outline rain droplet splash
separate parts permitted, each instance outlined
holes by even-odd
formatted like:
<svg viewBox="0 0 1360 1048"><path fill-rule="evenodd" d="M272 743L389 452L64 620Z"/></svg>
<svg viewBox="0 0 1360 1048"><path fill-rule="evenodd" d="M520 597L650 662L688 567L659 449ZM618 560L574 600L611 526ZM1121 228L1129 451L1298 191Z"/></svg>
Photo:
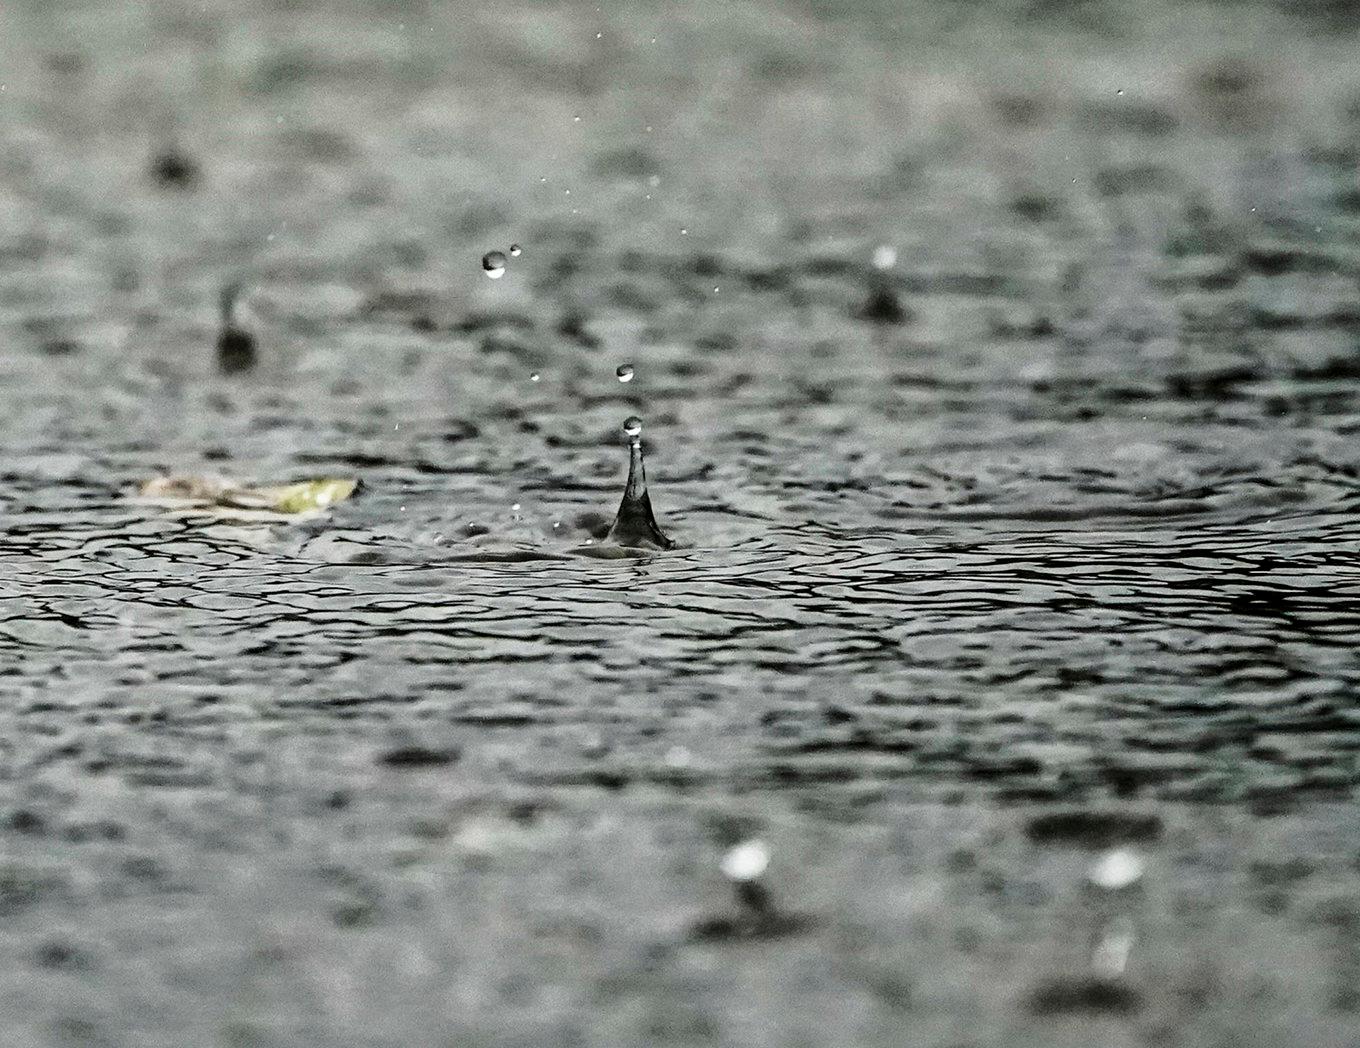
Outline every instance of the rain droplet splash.
<svg viewBox="0 0 1360 1048"><path fill-rule="evenodd" d="M482 258L482 267L490 279L500 279L506 272L507 260L505 254L499 251L489 251Z"/></svg>
<svg viewBox="0 0 1360 1048"><path fill-rule="evenodd" d="M516 243L511 245L509 249L509 253L511 257L518 258L522 253L522 246Z"/></svg>
<svg viewBox="0 0 1360 1048"><path fill-rule="evenodd" d="M634 368L628 364L622 364L616 370L616 374L617 378L620 383L628 383L634 378ZM640 432L641 421L634 418L629 420L629 422L637 421ZM628 423L624 423L626 428Z"/></svg>
<svg viewBox="0 0 1360 1048"><path fill-rule="evenodd" d="M636 416L631 416L623 422L623 433L628 437L630 450L629 469L625 490L614 521L608 535L609 540L623 546L638 548L667 549L675 545L659 528L650 501L647 486L641 438L642 420Z"/></svg>
<svg viewBox="0 0 1360 1048"><path fill-rule="evenodd" d="M541 377L539 373L535 371L531 373L529 377L531 382L539 382Z"/></svg>

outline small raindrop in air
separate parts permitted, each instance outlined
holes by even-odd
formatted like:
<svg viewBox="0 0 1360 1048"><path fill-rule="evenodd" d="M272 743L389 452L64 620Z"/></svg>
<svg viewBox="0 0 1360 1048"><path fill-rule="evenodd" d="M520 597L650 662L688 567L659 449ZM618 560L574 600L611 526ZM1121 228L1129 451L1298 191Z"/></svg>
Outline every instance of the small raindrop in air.
<svg viewBox="0 0 1360 1048"><path fill-rule="evenodd" d="M499 251L492 251L485 254L482 258L482 267L490 279L499 279L505 274L507 262L505 254Z"/></svg>
<svg viewBox="0 0 1360 1048"><path fill-rule="evenodd" d="M529 377L531 382L539 382L541 377L539 373L535 371L531 373Z"/></svg>
<svg viewBox="0 0 1360 1048"><path fill-rule="evenodd" d="M634 439L639 438L642 430L642 420L636 416L629 416L623 424L623 431L629 437Z"/></svg>
<svg viewBox="0 0 1360 1048"><path fill-rule="evenodd" d="M1124 93L1123 89L1117 89L1116 91L1116 95L1121 97Z"/></svg>
<svg viewBox="0 0 1360 1048"><path fill-rule="evenodd" d="M721 870L728 879L738 883L755 881L760 878L767 868L770 860L770 853L765 843L757 839L752 839L740 843L729 849L723 856L720 863Z"/></svg>
<svg viewBox="0 0 1360 1048"><path fill-rule="evenodd" d="M887 244L878 246L873 250L872 263L875 268L882 271L892 268L896 264L898 256L895 248Z"/></svg>
<svg viewBox="0 0 1360 1048"><path fill-rule="evenodd" d="M512 244L509 249L510 256L517 258L522 254L522 247L518 244Z"/></svg>
<svg viewBox="0 0 1360 1048"><path fill-rule="evenodd" d="M1145 865L1143 858L1134 850L1127 848L1117 848L1106 852L1098 858L1089 871L1088 876L1092 884L1104 890L1115 891L1129 887L1138 882L1143 876Z"/></svg>
<svg viewBox="0 0 1360 1048"><path fill-rule="evenodd" d="M619 382L624 383L630 382L633 378L635 373L633 367L628 364L622 364L616 370L616 376Z"/></svg>
<svg viewBox="0 0 1360 1048"><path fill-rule="evenodd" d="M573 123L580 123L582 118L578 115L573 117Z"/></svg>

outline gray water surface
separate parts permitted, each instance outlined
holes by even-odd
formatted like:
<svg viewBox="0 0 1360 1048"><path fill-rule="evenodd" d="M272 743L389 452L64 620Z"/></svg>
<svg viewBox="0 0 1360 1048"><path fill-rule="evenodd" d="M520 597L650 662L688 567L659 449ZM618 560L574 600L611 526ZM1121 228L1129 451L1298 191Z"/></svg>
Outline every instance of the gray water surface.
<svg viewBox="0 0 1360 1048"><path fill-rule="evenodd" d="M1360 88L1352 39L1319 5L1045 9L799 5L479 8L456 17L418 4L102 5L77 2L0 10L0 450L0 1042L26 1045L1360 1044L1360 846L1353 806L1360 775L1360 456ZM170 471L275 481L357 476L365 490L324 517L278 524L174 514L134 496L142 481ZM1080 886L1091 848L1123 842L1146 850L1150 872L1129 903L1139 928L1127 979L1092 985L1087 941L1115 905ZM642 416L653 505L676 550L598 558L628 467L622 419ZM750 835L770 840L781 930L743 926L716 865L723 848ZM213 357L218 290L235 279L260 350L253 372L218 375ZM171 149L198 166L191 185L158 182L152 160ZM480 258L524 244L493 282Z"/></svg>

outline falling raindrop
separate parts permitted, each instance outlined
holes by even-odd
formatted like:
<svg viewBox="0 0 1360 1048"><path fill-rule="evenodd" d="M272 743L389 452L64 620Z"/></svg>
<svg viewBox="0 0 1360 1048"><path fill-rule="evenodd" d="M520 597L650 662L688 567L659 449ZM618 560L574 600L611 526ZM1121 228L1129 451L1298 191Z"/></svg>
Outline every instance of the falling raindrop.
<svg viewBox="0 0 1360 1048"><path fill-rule="evenodd" d="M628 364L622 364L616 370L616 375L620 383L629 383L634 378L634 368Z"/></svg>
<svg viewBox="0 0 1360 1048"><path fill-rule="evenodd" d="M681 236L682 235L688 235L688 229L682 227L680 231Z"/></svg>
<svg viewBox="0 0 1360 1048"><path fill-rule="evenodd" d="M1116 95L1121 97L1124 93L1123 89L1117 89L1116 91Z"/></svg>
<svg viewBox="0 0 1360 1048"><path fill-rule="evenodd" d="M540 373L535 371L530 374L530 381L536 383L540 381Z"/></svg>
<svg viewBox="0 0 1360 1048"><path fill-rule="evenodd" d="M1134 926L1130 918L1121 915L1113 920L1098 939L1092 954L1092 966L1098 975L1108 978L1118 978L1124 974L1134 942Z"/></svg>
<svg viewBox="0 0 1360 1048"><path fill-rule="evenodd" d="M1145 867L1144 859L1135 851L1128 848L1117 848L1106 852L1095 861L1088 873L1088 878L1096 887L1106 890L1117 891L1131 886L1142 878Z"/></svg>
<svg viewBox="0 0 1360 1048"><path fill-rule="evenodd" d="M509 252L510 256L517 258L522 254L522 248L518 243L510 245Z"/></svg>
<svg viewBox="0 0 1360 1048"><path fill-rule="evenodd" d="M499 251L491 251L482 256L482 266L489 278L498 279L505 275L507 262L505 254Z"/></svg>
<svg viewBox="0 0 1360 1048"><path fill-rule="evenodd" d="M582 118L578 115L573 117L573 123L580 123Z"/></svg>
<svg viewBox="0 0 1360 1048"><path fill-rule="evenodd" d="M759 839L750 839L733 846L723 856L720 863L721 870L728 879L738 883L755 881L766 871L770 860L770 855L767 845Z"/></svg>
<svg viewBox="0 0 1360 1048"><path fill-rule="evenodd" d="M896 263L898 258L896 249L889 245L879 245L873 250L872 263L875 268L882 271L892 268Z"/></svg>

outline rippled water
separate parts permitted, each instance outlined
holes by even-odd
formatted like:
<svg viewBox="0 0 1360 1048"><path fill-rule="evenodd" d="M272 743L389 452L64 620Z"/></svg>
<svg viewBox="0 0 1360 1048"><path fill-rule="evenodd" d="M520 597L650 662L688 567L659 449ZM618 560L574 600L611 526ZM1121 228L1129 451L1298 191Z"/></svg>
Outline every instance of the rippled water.
<svg viewBox="0 0 1360 1048"><path fill-rule="evenodd" d="M181 1008L231 1043L384 1043L446 1030L496 1045L591 1000L622 1001L653 936L647 1010L563 1043L714 1043L893 1043L894 971L912 967L923 1043L957 1043L964 1013L985 1012L977 1043L1066 1043L1054 1029L1007 1026L1011 998L958 1002L951 984L1016 986L1061 954L1062 876L987 820L1012 806L1247 802L1256 813L1353 798L1360 773L1360 553L1353 522L1360 499L1360 220L1355 185L1360 83L1312 9L1297 22L1252 4L1211 49L1152 34L1128 51L1117 31L1053 15L1025 62L967 46L993 23L938 26L904 53L874 42L879 11L670 20L644 6L602 15L554 6L476 18L469 42L425 14L261 7L250 27L209 11L132 5L94 45L95 5L20 6L0 14L14 71L0 100L0 197L12 218L0 236L0 785L2 949L23 958L68 924L76 955L143 958L150 990L94 967L80 1008L39 974L0 992L36 1043L156 1043ZM695 995L667 952L704 849L713 809L766 826L805 866L800 897L815 917L753 994L768 1020L759 1037L714 987ZM931 863L964 882L987 832L1009 877L1037 862L1044 931L1012 912L989 961L954 940L901 956L887 899ZM175 515L132 497L140 481L169 470L275 480L357 475L365 491L323 518L283 525ZM1308 955L1336 1013L1282 1012L1217 989L1204 1030L1343 1044L1350 952ZM622 419L643 416L652 502L676 550L595 557L627 474ZM403 929L408 889L449 938L483 935L506 951L508 990L488 958L427 954L349 953L352 928ZM1199 885L1222 855L1271 855L1269 839L1193 808L1170 809L1182 885ZM255 370L221 376L212 357L218 291L235 279L248 288L239 313L260 339ZM798 993L800 955L846 963L816 985L830 1039L801 1040L762 1009ZM385 1025L354 1003L419 989L465 1001L465 1026L410 1011ZM1325 828L1355 821L1318 806L1280 834L1347 863ZM158 185L148 159L169 143L195 159L200 182ZM1127 1002L1039 992L1031 1012L1123 1014ZM545 930L517 909L531 890L560 900L575 932ZM566 973L558 932L604 950L596 974ZM450 840L469 869L499 871L494 890L429 865ZM1163 944L1145 988L1200 963ZM1156 896L1164 943L1183 944L1171 896ZM1237 56L1281 30L1278 68ZM175 943L223 934L200 963ZM193 931L147 930L157 906ZM503 278L487 280L482 255L508 250ZM613 862L632 863L660 886L632 884ZM944 927L972 903L935 900ZM862 818L904 837L854 836ZM256 967L290 970L274 992ZM1226 949L1242 926L1203 933Z"/></svg>

